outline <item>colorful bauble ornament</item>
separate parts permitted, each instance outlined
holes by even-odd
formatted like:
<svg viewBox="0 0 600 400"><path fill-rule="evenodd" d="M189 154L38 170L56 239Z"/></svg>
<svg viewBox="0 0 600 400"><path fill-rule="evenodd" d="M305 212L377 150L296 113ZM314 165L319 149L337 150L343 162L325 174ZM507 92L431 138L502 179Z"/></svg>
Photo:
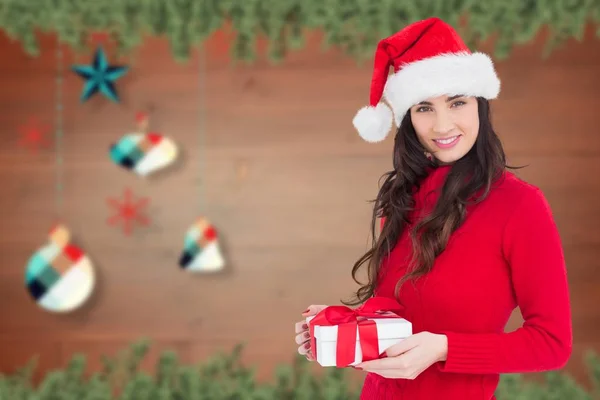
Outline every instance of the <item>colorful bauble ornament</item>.
<svg viewBox="0 0 600 400"><path fill-rule="evenodd" d="M37 304L46 310L54 312L69 312L81 306L89 297L93 291L95 280L94 268L89 258L82 249L71 243L71 235L68 229L62 225L57 225L50 231L48 244L37 250L29 260L26 269L25 278L26 286L30 294Z"/></svg>
<svg viewBox="0 0 600 400"><path fill-rule="evenodd" d="M125 75L129 68L125 66L119 66L109 65L103 49L99 46L96 50L92 65L78 65L72 66L72 70L86 81L84 87L80 100L84 102L99 92L112 101L118 103L119 99L114 83L118 79Z"/></svg>
<svg viewBox="0 0 600 400"><path fill-rule="evenodd" d="M194 272L210 272L219 271L223 269L225 265L225 261L222 255L219 244L216 230L206 218L199 218L189 229L186 233L184 243L184 249L179 261L179 266L184 269Z"/></svg>
<svg viewBox="0 0 600 400"><path fill-rule="evenodd" d="M125 135L116 143L110 145L110 157L112 162L137 174L144 177L167 167L173 163L177 157L178 153L177 147L172 140L158 133L145 133L147 125L147 116L139 113L136 119L138 123L139 132L131 133Z"/></svg>

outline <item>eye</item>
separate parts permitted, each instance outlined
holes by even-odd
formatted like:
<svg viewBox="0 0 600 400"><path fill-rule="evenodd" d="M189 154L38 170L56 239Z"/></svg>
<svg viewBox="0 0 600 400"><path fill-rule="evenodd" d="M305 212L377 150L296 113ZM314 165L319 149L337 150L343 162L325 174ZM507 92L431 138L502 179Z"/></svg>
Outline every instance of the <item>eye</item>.
<svg viewBox="0 0 600 400"><path fill-rule="evenodd" d="M461 100L459 100L455 102L452 105L452 107L459 107L466 104L467 103Z"/></svg>
<svg viewBox="0 0 600 400"><path fill-rule="evenodd" d="M426 106L421 106L416 109L416 112L423 112L430 111L431 109L430 107Z"/></svg>

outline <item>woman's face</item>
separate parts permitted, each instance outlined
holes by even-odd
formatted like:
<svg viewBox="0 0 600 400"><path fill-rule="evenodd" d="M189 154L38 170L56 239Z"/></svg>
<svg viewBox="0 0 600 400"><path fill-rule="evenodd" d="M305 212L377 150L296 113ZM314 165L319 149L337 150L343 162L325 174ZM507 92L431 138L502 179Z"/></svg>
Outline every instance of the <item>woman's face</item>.
<svg viewBox="0 0 600 400"><path fill-rule="evenodd" d="M467 154L474 144L478 136L479 126L478 104L476 97L458 96L442 96L428 99L410 108L412 122L418 138L421 143L430 154L444 164L453 163Z"/></svg>

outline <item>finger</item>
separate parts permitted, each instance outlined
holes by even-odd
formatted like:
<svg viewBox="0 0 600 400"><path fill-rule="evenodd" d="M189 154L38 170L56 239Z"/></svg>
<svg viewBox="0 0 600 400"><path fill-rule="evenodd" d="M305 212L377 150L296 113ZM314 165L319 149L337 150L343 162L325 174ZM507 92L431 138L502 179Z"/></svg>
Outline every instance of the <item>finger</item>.
<svg viewBox="0 0 600 400"><path fill-rule="evenodd" d="M307 341L307 342L298 347L298 353L302 355L306 355L310 350L310 342Z"/></svg>
<svg viewBox="0 0 600 400"><path fill-rule="evenodd" d="M387 369L405 369L409 363L409 359L406 355L404 356L399 356L377 359L363 362L356 365L359 368L372 370L374 369L378 370Z"/></svg>
<svg viewBox="0 0 600 400"><path fill-rule="evenodd" d="M395 367L396 359L384 358L386 359L378 359L369 361L365 361L360 363L355 366L361 369L370 371L375 370L390 369Z"/></svg>
<svg viewBox="0 0 600 400"><path fill-rule="evenodd" d="M392 357L400 355L418 346L419 342L418 337L414 336L410 336L391 346L384 352L388 357Z"/></svg>
<svg viewBox="0 0 600 400"><path fill-rule="evenodd" d="M305 317L315 315L322 310L328 306L325 305L310 305L306 310L302 312L302 315Z"/></svg>
<svg viewBox="0 0 600 400"><path fill-rule="evenodd" d="M295 337L296 344L300 344L299 345L304 343L310 339L310 333L307 331L304 332L299 334Z"/></svg>
<svg viewBox="0 0 600 400"><path fill-rule="evenodd" d="M308 330L308 323L307 325L306 321L300 321L295 324L295 333L301 333Z"/></svg>

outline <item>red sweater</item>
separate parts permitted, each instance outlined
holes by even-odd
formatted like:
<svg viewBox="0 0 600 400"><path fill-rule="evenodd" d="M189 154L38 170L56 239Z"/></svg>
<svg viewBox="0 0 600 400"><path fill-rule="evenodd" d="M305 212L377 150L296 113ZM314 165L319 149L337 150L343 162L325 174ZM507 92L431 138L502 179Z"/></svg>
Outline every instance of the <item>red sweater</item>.
<svg viewBox="0 0 600 400"><path fill-rule="evenodd" d="M569 291L561 241L547 201L539 189L519 179L510 172L505 172L485 201L469 208L466 221L452 236L445 250L437 259L431 272L413 284L410 280L402 286L397 299L405 309L405 318L412 322L414 333L425 331L448 335L448 360L433 365L413 380L401 379L387 379L372 373L366 375L360 400L378 399L435 400L493 400L500 373L520 373L563 368L569 358L572 347L572 333ZM380 284L375 295L394 297L394 286L406 270L406 259L410 251L410 239L405 232L389 257L382 264ZM450 166L442 166L431 171L415 197L417 212L427 212L434 206ZM515 307L519 307L525 321L523 326L513 332L504 333L505 326Z"/></svg>

